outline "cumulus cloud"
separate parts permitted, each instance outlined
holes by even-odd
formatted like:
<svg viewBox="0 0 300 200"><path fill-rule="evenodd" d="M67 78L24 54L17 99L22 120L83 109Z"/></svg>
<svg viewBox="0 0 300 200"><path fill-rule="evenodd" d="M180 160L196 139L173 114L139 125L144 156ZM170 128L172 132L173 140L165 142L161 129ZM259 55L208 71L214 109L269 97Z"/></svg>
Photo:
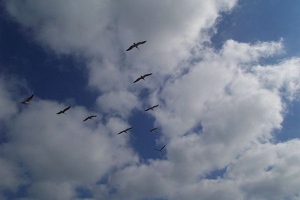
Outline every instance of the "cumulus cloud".
<svg viewBox="0 0 300 200"><path fill-rule="evenodd" d="M116 3L111 1L70 1L13 1L6 1L7 11L17 22L32 34L37 43L59 54L79 55L86 60L86 69L89 73L88 85L96 90L98 95L94 102L101 113L96 120L81 122L90 112L83 106L72 106L66 115L56 115L57 111L66 106L55 101L35 98L34 104L19 109L10 87L14 83L10 81L0 85L1 103L0 120L5 124L8 140L1 149L0 167L5 181L0 184L0 189L15 189L21 185L27 185L29 198L36 199L81 199L76 189L82 185L91 192L94 199L141 199L145 198L186 199L242 199L273 199L296 198L300 195L297 189L299 182L299 140L277 143L273 143L273 131L281 128L285 110L285 99L295 100L299 91L299 58L290 58L275 64L264 65L259 61L285 52L282 40L271 42L259 42L251 44L228 40L219 51L204 44L210 41L209 31L213 28L221 12L230 11L236 4L236 0L138 2L128 0ZM159 108L149 114L155 118L155 123L161 127L161 137L155 142L166 144L166 148L159 159L149 159L145 161L134 152L129 136L119 137L115 134L131 125L127 122L135 109L140 109L146 104L160 104ZM140 40L148 40L139 50L124 52L128 46ZM154 74L144 82L133 85L133 80L146 72ZM226 171L217 178L212 178L208 176L222 169ZM20 179L17 174L27 174ZM8 116L14 120L6 120Z"/></svg>

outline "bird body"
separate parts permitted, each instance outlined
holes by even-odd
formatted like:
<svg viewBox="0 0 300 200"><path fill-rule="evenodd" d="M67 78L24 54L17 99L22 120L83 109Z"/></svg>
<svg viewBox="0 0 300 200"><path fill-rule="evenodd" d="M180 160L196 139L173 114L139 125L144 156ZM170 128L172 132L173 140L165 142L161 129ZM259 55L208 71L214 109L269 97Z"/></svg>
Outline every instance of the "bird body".
<svg viewBox="0 0 300 200"><path fill-rule="evenodd" d="M155 110L153 109L159 106L159 104L156 105L151 107L150 107L143 111Z"/></svg>
<svg viewBox="0 0 300 200"><path fill-rule="evenodd" d="M124 130L123 130L117 134L126 133L128 133L126 132L130 130L134 127L129 127L131 128L128 128Z"/></svg>
<svg viewBox="0 0 300 200"><path fill-rule="evenodd" d="M162 151L165 147L167 145L165 145L159 149L154 149L156 150L162 152Z"/></svg>
<svg viewBox="0 0 300 200"><path fill-rule="evenodd" d="M126 51L129 51L133 49L133 48L137 48L139 50L138 46L142 44L146 43L146 41L140 41L142 42L132 43L134 44L130 46Z"/></svg>
<svg viewBox="0 0 300 200"><path fill-rule="evenodd" d="M143 75L139 77L139 78L134 81L134 83L135 83L143 79L144 81L145 79L145 77L152 75L152 73L148 73L148 74Z"/></svg>
<svg viewBox="0 0 300 200"><path fill-rule="evenodd" d="M34 94L31 95L31 96L21 102L23 104L30 104L30 102L34 96Z"/></svg>
<svg viewBox="0 0 300 200"><path fill-rule="evenodd" d="M87 117L83 120L83 122L93 118L98 116L96 115L92 115Z"/></svg>
<svg viewBox="0 0 300 200"><path fill-rule="evenodd" d="M71 108L71 106L67 107L66 108L62 110L55 114L67 114L65 112Z"/></svg>

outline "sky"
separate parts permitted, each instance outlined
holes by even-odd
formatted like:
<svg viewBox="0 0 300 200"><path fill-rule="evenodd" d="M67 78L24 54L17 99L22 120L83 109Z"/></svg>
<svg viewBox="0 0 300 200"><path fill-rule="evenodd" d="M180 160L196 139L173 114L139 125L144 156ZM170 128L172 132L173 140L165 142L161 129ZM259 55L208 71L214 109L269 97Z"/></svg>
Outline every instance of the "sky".
<svg viewBox="0 0 300 200"><path fill-rule="evenodd" d="M0 199L35 200L111 200L183 200L213 200L217 199L228 200L295 200L300 199L300 145L299 134L300 104L299 99L300 81L300 23L299 2L292 0L210 0L120 1L96 0L39 0L5 0L0 3ZM130 51L125 50L135 42L148 41ZM153 74L138 82L133 83L140 75ZM20 103L34 93L29 105ZM55 114L68 106L72 107L64 114ZM156 108L146 112L146 108L159 104ZM91 115L98 116L86 121L82 120ZM127 133L117 134L131 127ZM153 128L159 128L156 132L149 132Z"/></svg>

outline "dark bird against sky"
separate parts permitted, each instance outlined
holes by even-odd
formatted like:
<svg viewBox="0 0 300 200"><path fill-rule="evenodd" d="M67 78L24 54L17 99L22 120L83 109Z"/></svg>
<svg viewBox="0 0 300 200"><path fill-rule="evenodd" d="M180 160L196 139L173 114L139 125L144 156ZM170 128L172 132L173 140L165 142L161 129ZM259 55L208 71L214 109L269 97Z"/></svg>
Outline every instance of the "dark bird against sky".
<svg viewBox="0 0 300 200"><path fill-rule="evenodd" d="M20 103L25 104L30 104L30 102L34 96L34 94L32 94L32 95Z"/></svg>
<svg viewBox="0 0 300 200"><path fill-rule="evenodd" d="M148 73L148 74L143 75L136 79L134 82L135 83L141 80L145 80L145 77L152 75L152 73Z"/></svg>
<svg viewBox="0 0 300 200"><path fill-rule="evenodd" d="M98 116L96 115L92 115L87 117L83 120L83 122L93 118Z"/></svg>
<svg viewBox="0 0 300 200"><path fill-rule="evenodd" d="M142 44L146 43L146 41L142 41L137 43L132 43L134 44L130 46L126 51L129 51L135 47L136 48L139 50L138 46Z"/></svg>
<svg viewBox="0 0 300 200"><path fill-rule="evenodd" d="M159 105L158 103L157 105L150 107L146 109L145 110L145 111L154 110L154 108L158 107Z"/></svg>
<svg viewBox="0 0 300 200"><path fill-rule="evenodd" d="M154 128L149 131L151 132L155 132L159 129L158 128Z"/></svg>
<svg viewBox="0 0 300 200"><path fill-rule="evenodd" d="M165 145L159 149L154 149L156 150L162 152L162 151L165 147L167 145Z"/></svg>
<svg viewBox="0 0 300 200"><path fill-rule="evenodd" d="M134 127L129 127L131 128L128 128L124 130L123 130L117 134L126 133L128 133L126 132L130 130Z"/></svg>
<svg viewBox="0 0 300 200"><path fill-rule="evenodd" d="M70 109L71 106L67 107L66 108L62 110L55 114L67 114L65 112Z"/></svg>

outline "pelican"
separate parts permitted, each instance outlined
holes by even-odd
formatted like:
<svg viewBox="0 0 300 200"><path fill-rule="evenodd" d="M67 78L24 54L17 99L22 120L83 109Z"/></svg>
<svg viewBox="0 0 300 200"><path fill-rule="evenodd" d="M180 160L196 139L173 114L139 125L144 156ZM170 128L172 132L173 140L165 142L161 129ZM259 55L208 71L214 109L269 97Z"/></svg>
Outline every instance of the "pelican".
<svg viewBox="0 0 300 200"><path fill-rule="evenodd" d="M67 107L66 108L62 110L55 114L67 114L65 112L71 108L71 106Z"/></svg>
<svg viewBox="0 0 300 200"><path fill-rule="evenodd" d="M155 132L159 129L158 128L154 128L149 131L151 132Z"/></svg>
<svg viewBox="0 0 300 200"><path fill-rule="evenodd" d="M153 109L159 106L159 104L156 105L151 107L150 107L143 111L155 110Z"/></svg>
<svg viewBox="0 0 300 200"><path fill-rule="evenodd" d="M159 149L154 149L156 150L162 152L162 151L165 147L167 145L165 145Z"/></svg>
<svg viewBox="0 0 300 200"><path fill-rule="evenodd" d="M123 130L117 134L126 133L128 133L126 132L130 130L134 127L129 127L131 128L128 128L124 130Z"/></svg>
<svg viewBox="0 0 300 200"><path fill-rule="evenodd" d="M92 115L87 117L83 120L83 122L93 118L98 116L96 115Z"/></svg>
<svg viewBox="0 0 300 200"><path fill-rule="evenodd" d="M23 104L30 104L30 102L34 96L34 94L31 95L31 96L21 102Z"/></svg>
<svg viewBox="0 0 300 200"><path fill-rule="evenodd" d="M152 73L148 73L150 74L146 74L141 76L137 79L133 82L135 83L141 80L145 80L145 77L152 75Z"/></svg>
<svg viewBox="0 0 300 200"><path fill-rule="evenodd" d="M136 48L139 50L138 46L142 44L146 43L146 41L140 41L142 42L132 43L134 44L130 46L126 51L129 51L135 47Z"/></svg>

